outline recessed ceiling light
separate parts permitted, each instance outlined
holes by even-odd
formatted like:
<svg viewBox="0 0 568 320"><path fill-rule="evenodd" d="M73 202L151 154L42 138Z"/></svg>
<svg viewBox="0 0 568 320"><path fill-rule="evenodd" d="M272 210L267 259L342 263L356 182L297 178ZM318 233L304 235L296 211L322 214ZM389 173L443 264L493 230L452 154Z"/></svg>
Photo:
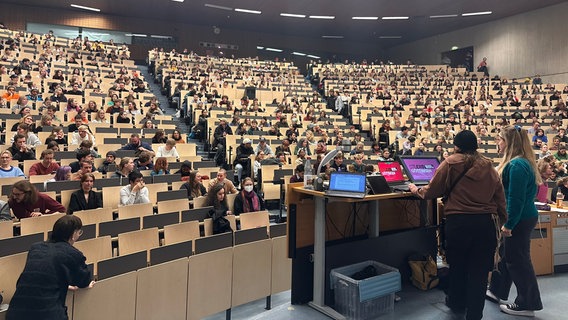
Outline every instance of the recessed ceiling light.
<svg viewBox="0 0 568 320"><path fill-rule="evenodd" d="M379 17L375 17L369 16L368 17L364 16L356 16L351 18L354 20L378 20Z"/></svg>
<svg viewBox="0 0 568 320"><path fill-rule="evenodd" d="M458 17L458 14L448 14L446 15L433 15L428 18L434 19L443 18L449 18Z"/></svg>
<svg viewBox="0 0 568 320"><path fill-rule="evenodd" d="M297 52L292 52L293 55L302 56L306 56L306 54L305 53Z"/></svg>
<svg viewBox="0 0 568 320"><path fill-rule="evenodd" d="M125 36L140 37L147 37L147 35L145 34L125 34Z"/></svg>
<svg viewBox="0 0 568 320"><path fill-rule="evenodd" d="M84 6L80 5L72 4L69 6L76 8L86 10L98 12L102 11L101 10L97 8Z"/></svg>
<svg viewBox="0 0 568 320"><path fill-rule="evenodd" d="M385 17L382 17L382 20L407 20L410 18L407 16L394 16L388 17L389 16Z"/></svg>
<svg viewBox="0 0 568 320"><path fill-rule="evenodd" d="M185 0L173 0L171 1L183 3Z"/></svg>
<svg viewBox="0 0 568 320"><path fill-rule="evenodd" d="M307 57L315 59L320 59L320 57L319 56L311 55L307 55Z"/></svg>
<svg viewBox="0 0 568 320"><path fill-rule="evenodd" d="M284 13L280 13L280 16L286 17L301 18L305 18L306 16L307 15L299 14Z"/></svg>
<svg viewBox="0 0 568 320"><path fill-rule="evenodd" d="M279 49L267 47L265 50L270 51L277 52L281 52L284 50L280 49Z"/></svg>
<svg viewBox="0 0 568 320"><path fill-rule="evenodd" d="M261 14L261 11L245 9L235 8L234 11L244 13L257 14Z"/></svg>
<svg viewBox="0 0 568 320"><path fill-rule="evenodd" d="M263 50L265 48L262 46L257 46L256 48L259 50Z"/></svg>
<svg viewBox="0 0 568 320"><path fill-rule="evenodd" d="M151 38L162 39L169 39L173 37L169 36L155 35L154 35L150 35Z"/></svg>
<svg viewBox="0 0 568 320"><path fill-rule="evenodd" d="M344 37L345 36L337 35L323 35L322 38L329 39L343 39Z"/></svg>
<svg viewBox="0 0 568 320"><path fill-rule="evenodd" d="M234 8L223 6L222 6L211 4L206 3L206 4L203 5L206 7L207 7L211 8L224 10L228 11L232 11L233 9Z"/></svg>
<svg viewBox="0 0 568 320"><path fill-rule="evenodd" d="M464 13L461 15L464 17L469 16L486 15L492 14L492 11L486 11L484 12L480 12Z"/></svg>
<svg viewBox="0 0 568 320"><path fill-rule="evenodd" d="M312 19L326 19L330 20L335 19L335 16L326 16L314 15L310 15L309 18Z"/></svg>
<svg viewBox="0 0 568 320"><path fill-rule="evenodd" d="M383 39L399 39L403 37L401 36L381 36L378 38Z"/></svg>

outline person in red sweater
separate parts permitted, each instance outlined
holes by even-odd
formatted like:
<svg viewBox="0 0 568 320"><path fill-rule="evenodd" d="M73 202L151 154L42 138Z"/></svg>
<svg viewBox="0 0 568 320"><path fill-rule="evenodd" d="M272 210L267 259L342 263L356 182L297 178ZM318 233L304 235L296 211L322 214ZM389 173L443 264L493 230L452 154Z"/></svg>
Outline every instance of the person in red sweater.
<svg viewBox="0 0 568 320"><path fill-rule="evenodd" d="M54 160L54 151L50 149L47 149L42 152L40 159L43 161L34 164L30 167L29 174L30 176L35 175L46 175L54 173L60 166Z"/></svg>
<svg viewBox="0 0 568 320"><path fill-rule="evenodd" d="M49 214L57 212L66 212L65 207L61 204L47 195L41 193L27 180L22 180L14 183L8 202L10 207L14 215L19 219L40 216L44 214Z"/></svg>

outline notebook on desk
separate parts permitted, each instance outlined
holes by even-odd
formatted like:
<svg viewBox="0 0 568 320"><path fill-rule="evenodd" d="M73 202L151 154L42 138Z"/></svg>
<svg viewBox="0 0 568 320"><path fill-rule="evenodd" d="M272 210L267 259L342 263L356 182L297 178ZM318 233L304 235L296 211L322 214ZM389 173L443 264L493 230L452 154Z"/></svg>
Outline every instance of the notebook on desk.
<svg viewBox="0 0 568 320"><path fill-rule="evenodd" d="M335 172L332 172L330 178L329 189L325 193L326 196L344 197L351 198L364 198L366 194L366 175L363 173Z"/></svg>
<svg viewBox="0 0 568 320"><path fill-rule="evenodd" d="M437 157L433 156L401 156L400 160L403 166L406 171L408 177L411 182L418 186L423 186L428 184L433 177L440 163Z"/></svg>
<svg viewBox="0 0 568 320"><path fill-rule="evenodd" d="M405 178L403 174L403 170L399 162L392 161L382 161L378 163L378 167L379 171L386 181L389 187L393 190L404 191L408 191L408 183Z"/></svg>

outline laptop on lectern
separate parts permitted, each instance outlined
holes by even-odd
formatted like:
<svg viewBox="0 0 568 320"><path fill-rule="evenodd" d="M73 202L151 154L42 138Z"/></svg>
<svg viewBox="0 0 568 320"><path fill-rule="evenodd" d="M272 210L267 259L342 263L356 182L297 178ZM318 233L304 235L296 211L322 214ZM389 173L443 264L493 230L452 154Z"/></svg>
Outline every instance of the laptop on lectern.
<svg viewBox="0 0 568 320"><path fill-rule="evenodd" d="M368 175L367 178L368 185L371 193L374 195L382 194L391 193L392 191L391 187L388 184L384 176L380 175Z"/></svg>
<svg viewBox="0 0 568 320"><path fill-rule="evenodd" d="M433 177L440 163L437 157L433 156L401 156L400 159L402 164L406 171L407 175L411 182L418 186L423 186L428 184Z"/></svg>
<svg viewBox="0 0 568 320"><path fill-rule="evenodd" d="M325 193L326 196L344 197L351 198L364 198L366 194L366 177L365 173L336 172L332 172L330 178L329 189Z"/></svg>
<svg viewBox="0 0 568 320"><path fill-rule="evenodd" d="M405 178L403 174L403 170L399 162L393 161L382 161L378 163L378 168L380 173L386 180L389 186L393 190L404 191L408 190L408 183Z"/></svg>

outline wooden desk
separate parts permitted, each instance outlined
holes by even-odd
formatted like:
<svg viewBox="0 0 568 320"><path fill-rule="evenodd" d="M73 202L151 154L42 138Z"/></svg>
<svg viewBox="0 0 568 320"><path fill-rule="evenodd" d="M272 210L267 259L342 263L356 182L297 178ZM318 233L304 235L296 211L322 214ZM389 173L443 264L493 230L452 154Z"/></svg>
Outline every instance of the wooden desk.
<svg viewBox="0 0 568 320"><path fill-rule="evenodd" d="M301 186L290 185L288 191L289 203L297 203L301 195L305 195L312 196L315 203L314 216L314 243L313 266L314 270L313 275L313 298L309 305L313 308L321 312L334 319L345 319L345 317L337 312L332 308L325 305L325 281L326 276L325 271L326 251L326 214L328 202L349 203L368 203L369 219L369 237L379 237L379 202L382 200L402 198L413 195L409 193L394 193L378 195L369 195L362 199L343 198L335 197L326 197L323 192L305 189ZM289 233L288 236L294 236Z"/></svg>
<svg viewBox="0 0 568 320"><path fill-rule="evenodd" d="M539 212L539 220L531 236L530 247L531 258L534 270L536 275L545 275L554 273L554 263L553 246L552 220L554 216L554 212Z"/></svg>

